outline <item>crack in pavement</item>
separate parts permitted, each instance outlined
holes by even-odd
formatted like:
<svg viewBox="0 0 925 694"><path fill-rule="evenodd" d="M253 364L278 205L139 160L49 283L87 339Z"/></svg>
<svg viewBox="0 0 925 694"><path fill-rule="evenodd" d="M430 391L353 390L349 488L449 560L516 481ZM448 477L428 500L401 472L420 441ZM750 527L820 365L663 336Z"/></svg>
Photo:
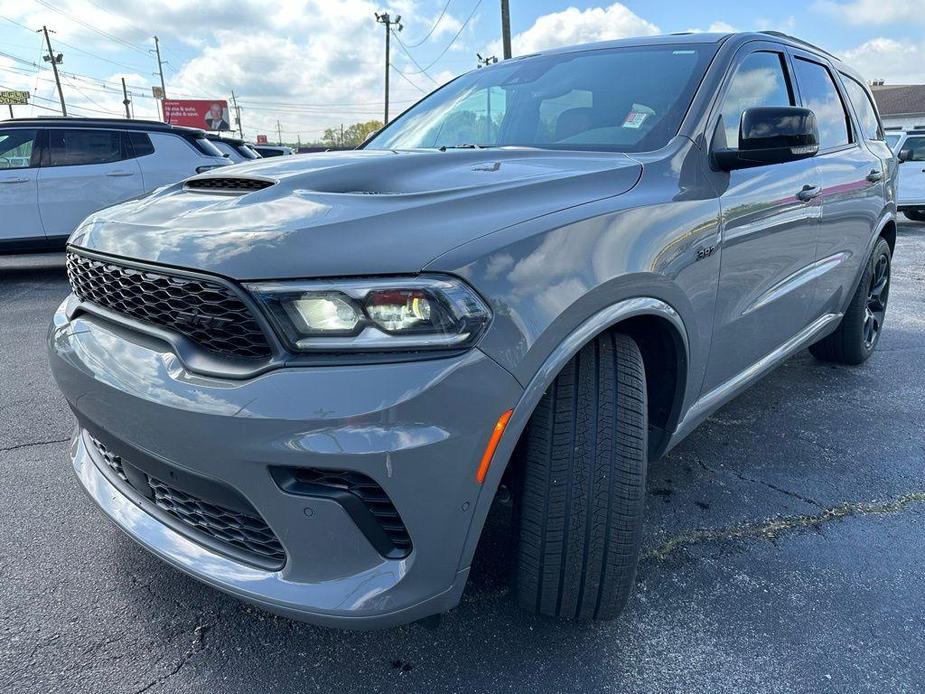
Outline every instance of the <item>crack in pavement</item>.
<svg viewBox="0 0 925 694"><path fill-rule="evenodd" d="M735 470L728 470L728 472L740 480L765 486L773 490L812 505L823 508L822 504L814 499L759 478L753 478ZM695 459L702 468L716 475L721 474L727 470L719 470L708 465L701 460L699 456L694 456Z"/></svg>
<svg viewBox="0 0 925 694"><path fill-rule="evenodd" d="M847 502L838 506L824 508L820 513L780 517L756 521L749 521L718 529L696 530L668 539L658 547L646 552L642 558L647 559L663 560L676 551L686 546L707 542L755 539L775 540L781 532L802 528L816 528L825 523L852 516L896 513L902 511L911 503L925 503L925 490L911 493L886 501L860 502Z"/></svg>
<svg viewBox="0 0 925 694"><path fill-rule="evenodd" d="M195 654L202 650L203 646L203 638L205 633L211 627L208 625L197 625L194 630L193 640L189 648L183 656L175 665L173 669L166 674L151 681L140 689L135 690L135 694L141 694L173 677L190 661Z"/></svg>
<svg viewBox="0 0 925 694"><path fill-rule="evenodd" d="M34 447L54 444L66 442L70 442L70 437L67 438L47 440L43 441L29 442L15 445L8 447L0 448L0 452L7 452L30 447Z"/></svg>

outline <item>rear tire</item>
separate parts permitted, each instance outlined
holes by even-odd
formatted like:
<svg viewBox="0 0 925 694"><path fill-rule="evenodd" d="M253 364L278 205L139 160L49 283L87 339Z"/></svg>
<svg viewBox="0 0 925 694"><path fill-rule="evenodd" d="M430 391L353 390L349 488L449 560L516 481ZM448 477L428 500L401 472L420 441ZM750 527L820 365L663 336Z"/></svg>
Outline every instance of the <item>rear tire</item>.
<svg viewBox="0 0 925 694"><path fill-rule="evenodd" d="M921 222L925 222L925 209L917 209L913 210L906 210L904 213L907 218L911 220Z"/></svg>
<svg viewBox="0 0 925 694"><path fill-rule="evenodd" d="M647 460L647 423L645 371L638 345L626 335L610 332L601 335L583 348L564 368L535 409L521 443L522 478L516 506L518 540L515 588L520 606L539 614L579 620L612 619L620 613L632 592L640 548Z"/></svg>
<svg viewBox="0 0 925 694"><path fill-rule="evenodd" d="M890 287L891 251L885 239L879 237L850 304L836 330L809 348L811 353L820 360L852 365L857 365L866 361L873 352L882 333Z"/></svg>

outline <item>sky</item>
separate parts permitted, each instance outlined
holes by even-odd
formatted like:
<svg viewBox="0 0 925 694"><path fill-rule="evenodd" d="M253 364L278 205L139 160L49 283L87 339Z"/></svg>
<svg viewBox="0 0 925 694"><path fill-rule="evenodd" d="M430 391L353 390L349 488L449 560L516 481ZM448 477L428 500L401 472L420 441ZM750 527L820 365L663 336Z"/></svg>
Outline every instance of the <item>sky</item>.
<svg viewBox="0 0 925 694"><path fill-rule="evenodd" d="M501 56L500 0L101 0L0 0L0 89L30 90L32 105L14 107L15 116L54 115L60 111L51 69L42 59L45 38L34 30L49 27L54 51L65 55L60 68L69 115L124 116L120 78L128 83L135 118L159 117L150 87L159 82L152 35L160 38L167 94L172 98L229 99L233 90L238 99L246 138L264 134L276 141L278 119L284 142L319 140L325 128L382 118L386 29L374 19L376 11L400 15L403 28L392 41L390 113L393 117L442 83L476 67L476 54ZM685 31L738 31L774 29L798 36L837 54L869 78L896 84L925 83L925 12L920 0L716 0L648 0L616 2L537 0L510 0L514 55L555 47L630 36Z"/></svg>

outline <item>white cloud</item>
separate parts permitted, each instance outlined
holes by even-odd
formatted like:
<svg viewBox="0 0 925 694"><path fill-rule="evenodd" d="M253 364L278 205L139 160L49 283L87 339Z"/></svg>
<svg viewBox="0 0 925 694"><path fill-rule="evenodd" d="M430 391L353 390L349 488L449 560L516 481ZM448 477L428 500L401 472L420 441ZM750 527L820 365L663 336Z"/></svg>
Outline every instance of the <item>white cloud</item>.
<svg viewBox="0 0 925 694"><path fill-rule="evenodd" d="M512 37L512 50L515 55L521 55L533 53L550 48L659 33L659 28L654 24L638 16L621 3L614 3L607 7L595 7L583 10L571 7L561 11L540 16L529 29ZM489 45L489 54L501 55L501 45L499 40Z"/></svg>
<svg viewBox="0 0 925 694"><path fill-rule="evenodd" d="M879 37L868 41L853 49L843 51L840 56L844 61L859 71L868 80L883 79L889 84L918 84L925 81L925 42L904 41L891 38Z"/></svg>
<svg viewBox="0 0 925 694"><path fill-rule="evenodd" d="M920 24L925 23L925 17L921 4L912 0L851 0L847 2L838 2L834 0L817 0L811 7L815 10L854 25L878 25L910 22Z"/></svg>

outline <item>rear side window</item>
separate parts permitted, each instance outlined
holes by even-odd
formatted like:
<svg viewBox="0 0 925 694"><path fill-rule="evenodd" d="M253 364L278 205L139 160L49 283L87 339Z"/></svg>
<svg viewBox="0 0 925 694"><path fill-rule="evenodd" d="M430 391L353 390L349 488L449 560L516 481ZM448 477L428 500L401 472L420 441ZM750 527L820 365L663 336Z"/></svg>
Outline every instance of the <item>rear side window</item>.
<svg viewBox="0 0 925 694"><path fill-rule="evenodd" d="M799 58L795 58L794 63L796 78L799 85L804 107L810 109L815 113L819 134L819 145L822 150L849 144L851 140L846 111L828 69L820 64Z"/></svg>
<svg viewBox="0 0 925 694"><path fill-rule="evenodd" d="M48 129L49 144L47 166L85 165L109 163L124 159L121 132L104 130Z"/></svg>
<svg viewBox="0 0 925 694"><path fill-rule="evenodd" d="M760 107L793 106L794 102L792 92L784 68L783 57L780 53L762 51L753 53L746 57L737 68L724 97L721 110L725 132L727 148L737 149L739 142L739 129L742 113L749 108Z"/></svg>
<svg viewBox="0 0 925 694"><path fill-rule="evenodd" d="M920 137L908 137L902 146L902 150L909 150L911 154L909 161L925 161L925 137L918 136Z"/></svg>
<svg viewBox="0 0 925 694"><path fill-rule="evenodd" d="M197 137L195 140L195 144L200 151L206 155L218 157L223 157L223 153L210 141L204 137Z"/></svg>
<svg viewBox="0 0 925 694"><path fill-rule="evenodd" d="M126 135L128 143L129 156L136 157L143 157L154 153L154 147L148 134L141 132L127 132Z"/></svg>
<svg viewBox="0 0 925 694"><path fill-rule="evenodd" d="M0 130L0 170L26 168L33 166L32 161L34 146L38 131L31 129L10 129L8 130Z"/></svg>
<svg viewBox="0 0 925 694"><path fill-rule="evenodd" d="M858 117L860 129L864 137L869 140L884 140L885 138L874 106L869 95L864 87L850 76L841 73L846 91Z"/></svg>

